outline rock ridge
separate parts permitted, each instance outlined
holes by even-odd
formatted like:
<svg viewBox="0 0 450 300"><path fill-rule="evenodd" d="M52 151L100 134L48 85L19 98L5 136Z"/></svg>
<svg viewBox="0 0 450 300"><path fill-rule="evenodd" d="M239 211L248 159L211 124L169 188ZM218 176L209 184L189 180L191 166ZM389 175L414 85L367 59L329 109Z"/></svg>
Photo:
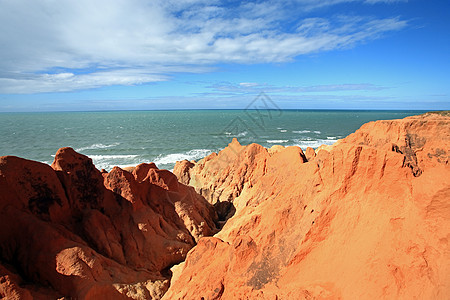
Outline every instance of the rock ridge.
<svg viewBox="0 0 450 300"><path fill-rule="evenodd" d="M215 234L217 217L213 207L190 187L178 182L175 176L167 170L160 170L153 164L141 164L129 172L116 167L108 173L98 171L94 166L91 159L68 148L60 148L51 166L12 156L0 157L0 217L2 225L0 229L0 295L8 299L42 299L66 297L80 299L160 299L169 286L170 266L183 261L188 251L196 244L200 237Z"/></svg>
<svg viewBox="0 0 450 300"><path fill-rule="evenodd" d="M265 149L257 145L241 146L236 140L218 154L213 154L197 162L179 162L174 171L180 180L191 185L211 203L231 202L237 211L214 237L205 237L188 253L185 263L175 271L176 275L163 299L194 299L196 295L203 295L206 299L447 299L450 294L450 169L449 162L450 140L450 119L448 115L431 113L398 120L368 122L354 133L332 145L304 151L297 147L276 147Z"/></svg>
<svg viewBox="0 0 450 300"><path fill-rule="evenodd" d="M144 163L132 168L115 167L109 172L96 170L91 159L68 148L59 149L51 166L12 156L0 156L0 297L9 299L333 299L447 299L450 294L450 168L450 115L440 112L394 120L369 122L352 134L330 146L322 146L317 149L277 146L267 149L257 144L242 145L235 139L224 149L199 161L179 161L172 172L158 169L154 163Z"/></svg>

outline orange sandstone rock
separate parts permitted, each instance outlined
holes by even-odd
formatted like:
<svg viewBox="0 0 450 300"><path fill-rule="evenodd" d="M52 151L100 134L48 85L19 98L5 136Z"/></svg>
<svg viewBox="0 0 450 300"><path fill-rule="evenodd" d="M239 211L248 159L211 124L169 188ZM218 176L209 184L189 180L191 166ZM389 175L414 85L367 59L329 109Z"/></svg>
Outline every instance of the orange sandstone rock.
<svg viewBox="0 0 450 300"><path fill-rule="evenodd" d="M450 167L448 162L450 147L450 118L431 114L397 120L372 122L362 126L358 131L325 150L318 150L316 157L309 149L305 158L300 149L290 147L272 154L258 145L241 146L235 141L217 155L212 155L189 167L177 168L179 178L190 178L189 182L211 202L230 201L236 208L236 212L214 238L203 238L189 253L164 299L251 299L447 299L450 294Z"/></svg>
<svg viewBox="0 0 450 300"><path fill-rule="evenodd" d="M214 234L216 217L213 207L190 187L179 183L174 175L151 164L137 166L131 173L116 167L109 173L99 173L88 157L77 153L72 148L61 148L57 153L52 166L11 156L0 157L0 253L1 257L0 278L0 295L9 299L53 298L66 297L80 299L160 299L168 287L170 275L167 269L173 265L183 261L187 253L201 236Z"/></svg>
<svg viewBox="0 0 450 300"><path fill-rule="evenodd" d="M450 294L450 169L448 161L450 148L450 116L427 114L398 120L370 122L353 134L331 146L302 150L297 147L274 147L267 149L255 144L243 146L234 139L228 147L197 162L179 162L174 169L175 175L152 164L143 164L125 170L115 167L110 173L97 171L89 158L69 148L59 149L51 166L11 156L0 158L0 297L8 299L55 299L64 297L79 299L161 299L242 299L447 299ZM175 273L169 291L170 267L187 258L185 262L173 268ZM216 233L217 219L224 229L213 237L205 237Z"/></svg>

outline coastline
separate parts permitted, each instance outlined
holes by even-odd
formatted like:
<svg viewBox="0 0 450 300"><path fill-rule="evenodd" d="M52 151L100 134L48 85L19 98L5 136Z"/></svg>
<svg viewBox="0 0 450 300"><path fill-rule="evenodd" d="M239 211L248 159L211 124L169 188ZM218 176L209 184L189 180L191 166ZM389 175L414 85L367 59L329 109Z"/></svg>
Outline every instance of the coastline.
<svg viewBox="0 0 450 300"><path fill-rule="evenodd" d="M191 159L197 160L210 153L222 150L235 136L243 144L257 143L269 148L276 143L286 146L296 145L304 148L311 147L316 148L322 144L331 144L354 131L367 121L382 119L392 119L412 115L411 111L366 111L290 110L263 112L236 110L192 110L186 111L91 112L37 113L17 114L0 118L0 122L4 135L0 143L0 155L14 155L51 164L54 154L59 148L69 146L80 152L93 158L95 165L100 169L110 170L115 166L131 166L143 162L156 161L160 168L173 169L176 160Z"/></svg>
<svg viewBox="0 0 450 300"><path fill-rule="evenodd" d="M96 170L91 159L68 148L59 149L51 166L11 156L0 157L0 228L1 272L0 293L25 299L32 297L73 297L83 299L100 297L139 299L164 299L206 297L233 298L262 297L300 298L304 297L391 298L409 299L414 296L425 298L448 294L450 290L446 276L450 261L445 254L449 247L443 241L450 227L448 205L449 175L450 120L446 112L442 115L428 114L400 119L369 122L331 147L314 149L275 145L268 149L257 144L241 145L236 138L224 149L197 161L184 160L177 163L173 172L157 168L154 163L142 163L133 168L114 167L110 172ZM403 275L400 288L396 279L399 272ZM440 274L431 279L428 274Z"/></svg>

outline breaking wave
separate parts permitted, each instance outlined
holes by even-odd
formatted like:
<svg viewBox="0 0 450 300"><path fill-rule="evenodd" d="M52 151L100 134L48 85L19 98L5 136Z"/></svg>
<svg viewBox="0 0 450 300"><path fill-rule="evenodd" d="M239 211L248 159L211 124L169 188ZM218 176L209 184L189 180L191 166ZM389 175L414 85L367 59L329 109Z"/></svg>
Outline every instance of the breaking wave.
<svg viewBox="0 0 450 300"><path fill-rule="evenodd" d="M273 144L277 144L286 143L290 140L267 140L267 143Z"/></svg>
<svg viewBox="0 0 450 300"><path fill-rule="evenodd" d="M175 153L162 155L162 154L155 158L154 163L159 167L170 165L174 165L177 161L188 160L197 160L202 158L212 153L214 151L207 149L195 149L182 153Z"/></svg>
<svg viewBox="0 0 450 300"><path fill-rule="evenodd" d="M100 143L96 143L89 146L87 146L75 149L75 151L79 152L87 150L105 149L114 147L119 145L121 143L115 143L107 145L105 145Z"/></svg>
<svg viewBox="0 0 450 300"><path fill-rule="evenodd" d="M297 140L293 140L294 144L294 145L298 146L304 150L305 149L308 147L315 148L317 148L322 145L331 145L338 141L337 139L323 139L309 140L305 140L295 139Z"/></svg>

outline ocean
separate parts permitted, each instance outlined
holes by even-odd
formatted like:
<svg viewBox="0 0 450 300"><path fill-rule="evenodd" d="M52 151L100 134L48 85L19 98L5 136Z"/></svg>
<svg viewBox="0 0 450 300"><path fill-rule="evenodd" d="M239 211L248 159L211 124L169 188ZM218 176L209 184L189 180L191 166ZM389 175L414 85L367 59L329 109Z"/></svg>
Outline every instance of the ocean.
<svg viewBox="0 0 450 300"><path fill-rule="evenodd" d="M12 155L51 164L57 150L61 147L69 146L91 158L98 169L110 170L114 166L133 166L145 162L155 162L159 168L172 170L175 162L183 159L198 160L213 152L217 152L226 147L233 137L237 138L241 144L257 143L267 147L279 144L284 146L297 145L304 150L308 147L316 148L323 144L329 145L353 132L366 122L383 119L395 119L422 113L422 111L361 111L327 110L297 110L257 109L247 110L194 110L172 111L124 111L90 112L0 113L0 127L2 132L0 142L0 156Z"/></svg>

